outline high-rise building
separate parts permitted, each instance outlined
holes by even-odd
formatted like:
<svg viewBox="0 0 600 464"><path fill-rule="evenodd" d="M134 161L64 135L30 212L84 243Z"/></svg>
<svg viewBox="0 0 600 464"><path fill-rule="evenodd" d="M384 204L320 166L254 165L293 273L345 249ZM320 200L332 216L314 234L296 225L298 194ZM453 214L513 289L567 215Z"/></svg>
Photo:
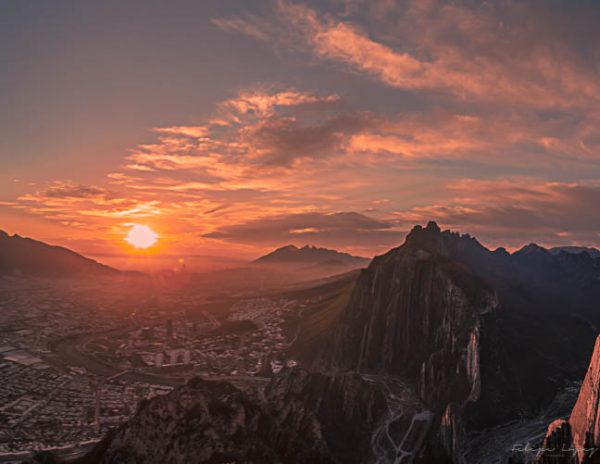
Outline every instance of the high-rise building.
<svg viewBox="0 0 600 464"><path fill-rule="evenodd" d="M95 390L95 400L94 419L95 425L98 431L101 427L100 417L101 411L101 405L100 388L98 385Z"/></svg>

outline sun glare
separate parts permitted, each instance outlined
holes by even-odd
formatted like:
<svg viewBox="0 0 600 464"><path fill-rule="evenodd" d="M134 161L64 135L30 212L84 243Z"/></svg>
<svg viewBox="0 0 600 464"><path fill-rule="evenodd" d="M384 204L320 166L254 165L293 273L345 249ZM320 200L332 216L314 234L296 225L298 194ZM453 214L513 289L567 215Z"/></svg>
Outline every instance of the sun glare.
<svg viewBox="0 0 600 464"><path fill-rule="evenodd" d="M136 224L129 231L127 236L125 240L136 248L141 249L145 249L150 247L156 243L158 238L158 234L157 234L150 228L148 226Z"/></svg>

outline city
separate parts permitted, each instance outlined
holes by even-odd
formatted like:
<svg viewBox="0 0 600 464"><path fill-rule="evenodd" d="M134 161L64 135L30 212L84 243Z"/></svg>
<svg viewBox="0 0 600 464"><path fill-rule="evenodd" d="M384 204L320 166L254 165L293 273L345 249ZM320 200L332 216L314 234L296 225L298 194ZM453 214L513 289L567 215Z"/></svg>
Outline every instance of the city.
<svg viewBox="0 0 600 464"><path fill-rule="evenodd" d="M190 303L199 299L190 289L169 291L168 306L162 305L155 295L144 290L142 284L129 283L130 297L124 297L119 283L111 281L94 282L13 277L0 278L0 435L0 462L18 461L37 451L49 449L68 456L83 453L109 430L121 424L133 414L141 400L164 394L193 377L228 380L243 388L253 388L266 382L285 365L292 366L297 363L285 353L297 337L299 313L311 302L277 297L232 298L224 302Z"/></svg>

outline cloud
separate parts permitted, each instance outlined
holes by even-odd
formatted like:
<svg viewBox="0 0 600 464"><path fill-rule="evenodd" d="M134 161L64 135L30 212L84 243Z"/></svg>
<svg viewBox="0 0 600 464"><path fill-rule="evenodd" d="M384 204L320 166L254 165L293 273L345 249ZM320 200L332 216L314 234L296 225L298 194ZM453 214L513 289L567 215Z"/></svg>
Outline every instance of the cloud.
<svg viewBox="0 0 600 464"><path fill-rule="evenodd" d="M258 40L267 41L270 36L263 30L268 27L268 23L262 20L258 17L250 14L249 19L239 18L215 18L211 19L211 23L223 30L230 32L239 32Z"/></svg>
<svg viewBox="0 0 600 464"><path fill-rule="evenodd" d="M300 3L277 0L278 19L269 19L252 16L213 20L225 30L242 33L290 49L300 49L300 44L320 59L344 64L350 69L373 77L391 87L412 91L445 93L461 100L541 107L561 106L567 108L575 106L590 108L598 104L600 86L597 67L588 65L599 58L597 48L600 44L595 30L600 14L592 5L537 2L520 3L509 1L486 3L470 1L448 2L441 0L411 0L398 5L370 2L363 4L357 3L338 14L331 12L324 13Z"/></svg>
<svg viewBox="0 0 600 464"><path fill-rule="evenodd" d="M594 184L588 185L577 183L543 182L533 179L476 180L468 179L447 186L445 190L446 198L438 203L397 212L396 216L403 224L420 223L433 218L448 227L467 231L493 243L519 246L532 241L545 244L572 243L600 244L600 185Z"/></svg>
<svg viewBox="0 0 600 464"><path fill-rule="evenodd" d="M240 122L240 116L247 115L260 118L268 117L273 115L278 108L295 107L306 105L326 104L338 102L340 98L336 95L317 96L313 94L304 92L300 92L294 89L290 89L276 92L263 90L245 91L241 92L237 98L227 100L219 104L219 111L225 118L236 122Z"/></svg>
<svg viewBox="0 0 600 464"><path fill-rule="evenodd" d="M208 128L204 126L171 126L173 127L156 128L155 131L159 133L172 135L179 136L184 136L194 138L199 138L204 137L208 135Z"/></svg>
<svg viewBox="0 0 600 464"><path fill-rule="evenodd" d="M343 142L345 136L357 131L366 121L366 116L338 111L334 106L341 99L336 95L317 96L311 93L289 89L277 91L255 90L241 91L237 97L219 103L214 113L208 116L203 124L196 126L175 126L154 129L159 136L155 143L142 144L132 150L128 158L127 169L152 176L161 171L193 171L200 181L207 183L217 183L226 179L242 177L257 164L282 165L292 164L297 158L322 156L328 150L333 152L338 145Z"/></svg>
<svg viewBox="0 0 600 464"><path fill-rule="evenodd" d="M42 195L51 198L93 198L104 197L108 195L108 192L103 188L95 186L87 186L75 183L71 181L57 181L53 183L43 191Z"/></svg>
<svg viewBox="0 0 600 464"><path fill-rule="evenodd" d="M126 198L117 192L112 191L96 186L88 186L68 181L54 181L47 187L32 193L22 195L12 204L13 208L26 211L33 214L60 221L65 225L87 229L94 228L93 219L130 217L145 217L158 214L157 201L132 198ZM87 218L88 222L83 221Z"/></svg>
<svg viewBox="0 0 600 464"><path fill-rule="evenodd" d="M396 230L393 223L379 220L354 212L323 213L319 212L308 212L296 214L289 214L264 217L237 224L231 224L223 226L212 232L203 235L204 237L234 242L241 242L268 245L279 245L288 243L307 244L314 244L326 246L361 247L387 247L399 243L403 235L400 231Z"/></svg>
<svg viewBox="0 0 600 464"><path fill-rule="evenodd" d="M268 164L290 165L296 159L308 157L317 158L339 154L343 146L349 141L349 137L370 125L371 121L367 114L344 114L331 117L317 123L303 123L298 118L292 117L273 118L263 121L256 125L246 128L243 133L243 140L251 146L253 151L253 158Z"/></svg>

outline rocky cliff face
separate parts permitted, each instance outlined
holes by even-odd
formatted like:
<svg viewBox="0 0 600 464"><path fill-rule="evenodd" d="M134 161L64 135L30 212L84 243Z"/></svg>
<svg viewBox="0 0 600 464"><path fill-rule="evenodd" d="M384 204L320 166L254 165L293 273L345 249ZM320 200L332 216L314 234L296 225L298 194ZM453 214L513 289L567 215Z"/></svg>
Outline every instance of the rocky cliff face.
<svg viewBox="0 0 600 464"><path fill-rule="evenodd" d="M459 463L467 420L479 419L477 414L464 418L469 404L478 405L490 396L497 403L511 404L511 411L518 403L508 387L503 388L508 374L482 369L482 356L487 363L504 355L489 347L496 345L497 337L493 322L496 313L502 311L495 290L475 274L470 267L452 258L450 245L462 238L452 235L448 241L435 224L430 223L426 228L414 228L403 246L375 259L360 276L350 303L340 317L332 334L331 350L324 351L321 368L341 371L350 370L388 377L401 377L409 382L426 406L437 415L439 441L452 459ZM494 371L503 366L501 362L495 364ZM493 386L482 392L482 386Z"/></svg>
<svg viewBox="0 0 600 464"><path fill-rule="evenodd" d="M425 229L414 229L402 247L375 259L372 265L361 274L351 301L341 317L333 334L332 349L325 354L326 368L350 370L379 374L406 376L416 381L417 390L426 403L442 409L453 399L476 401L480 395L480 344L482 315L498 309L499 303L494 291L467 268L456 263L443 254L440 232L436 225L431 224Z"/></svg>
<svg viewBox="0 0 600 464"><path fill-rule="evenodd" d="M441 444L452 462L462 462L462 451L465 437L483 428L532 414L550 402L564 379L582 375L585 368L584 353L589 347L595 331L590 320L598 286L598 264L588 255L551 254L539 246L529 245L511 256L505 250L489 251L470 236L440 230L434 222L423 228L418 226L413 229L402 246L374 259L369 267L361 272L349 304L336 321L328 345L317 364L322 370L356 371L374 375L404 378L436 417L432 433L436 436L432 446Z"/></svg>
<svg viewBox="0 0 600 464"><path fill-rule="evenodd" d="M587 373L582 384L578 399L569 419L572 431L574 446L577 450L578 457L581 463L590 453L585 453L584 449L589 448L596 448L600 447L600 338L598 336ZM598 452L597 460L600 460L600 452Z"/></svg>
<svg viewBox="0 0 600 464"><path fill-rule="evenodd" d="M550 424L541 448L541 452L537 459L535 464L590 464L600 462L600 335L596 342L587 373L581 387L577 401L568 420L559 419Z"/></svg>

